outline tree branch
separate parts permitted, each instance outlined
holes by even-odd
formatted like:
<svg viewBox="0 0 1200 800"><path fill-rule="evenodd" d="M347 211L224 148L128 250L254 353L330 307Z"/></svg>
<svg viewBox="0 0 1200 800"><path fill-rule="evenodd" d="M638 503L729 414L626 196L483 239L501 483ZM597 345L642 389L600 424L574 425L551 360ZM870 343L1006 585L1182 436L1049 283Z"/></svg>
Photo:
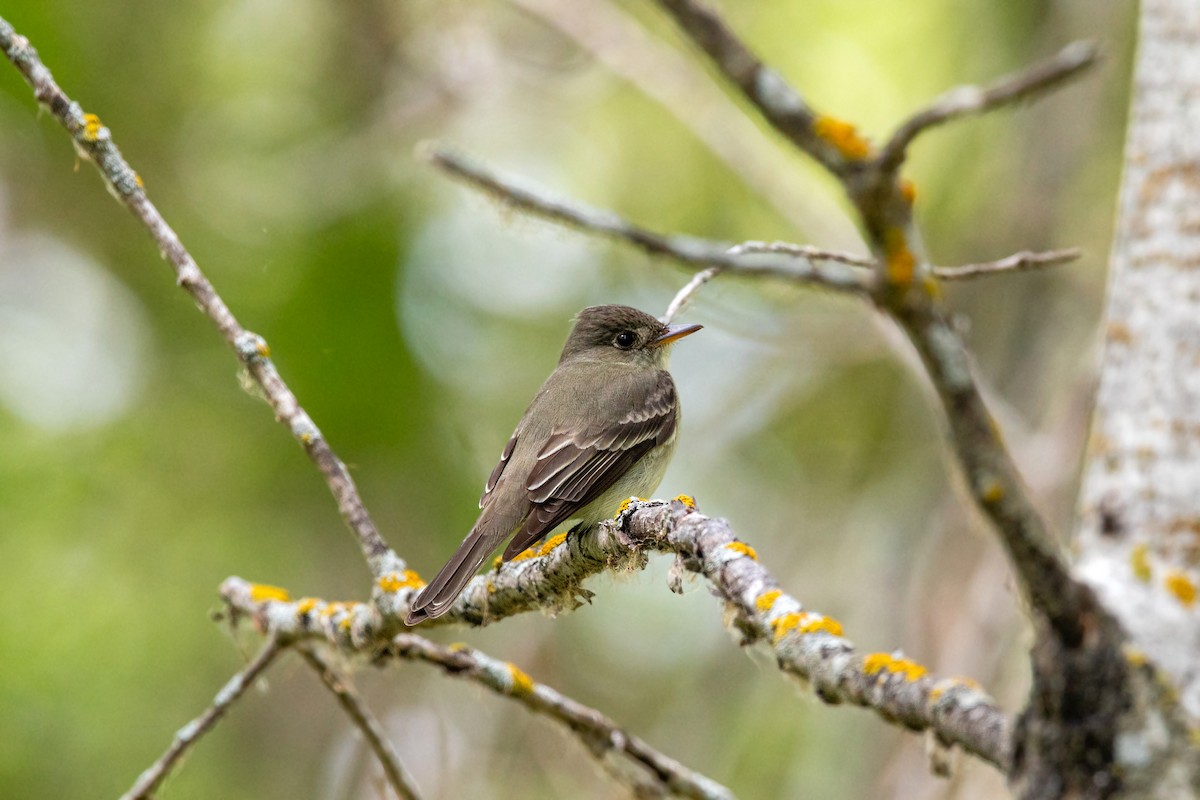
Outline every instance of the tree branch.
<svg viewBox="0 0 1200 800"><path fill-rule="evenodd" d="M730 252L728 244L689 236L660 234L630 223L611 211L597 209L570 199L552 196L548 191L511 177L500 175L472 157L436 144L425 144L417 154L448 174L518 210L573 228L632 243L652 255L669 257L692 269L716 267L734 274L773 278L865 296L872 288L872 276L859 269L847 268L847 254L814 249L808 254L786 253L745 256Z"/></svg>
<svg viewBox="0 0 1200 800"><path fill-rule="evenodd" d="M985 113L1005 105L1022 101L1058 87L1068 80L1079 75L1097 62L1099 55L1094 43L1084 41L1076 41L1068 45L1053 57L1036 65L1002 77L985 87L961 86L946 92L926 108L916 113L904 122L881 149L877 158L880 169L886 174L894 173L901 166L907 155L907 149L919 135L932 128L962 117Z"/></svg>
<svg viewBox="0 0 1200 800"><path fill-rule="evenodd" d="M156 243L160 253L174 271L176 281L217 328L227 343L231 346L273 410L277 420L286 426L321 472L374 574L403 568L374 525L345 466L279 374L270 357L269 347L262 337L243 328L145 192L142 179L123 158L109 131L95 114L87 114L63 92L26 38L17 34L8 22L0 17L0 48L29 84L39 105L48 110L70 135L79 156L95 165L110 193L140 221Z"/></svg>
<svg viewBox="0 0 1200 800"><path fill-rule="evenodd" d="M405 768L381 725L345 677L336 673L333 667L311 648L301 646L298 651L334 696L361 733L381 765L388 783L402 800L420 800L420 793L412 776Z"/></svg>
<svg viewBox="0 0 1200 800"><path fill-rule="evenodd" d="M596 710L584 705L533 679L514 664L496 659L465 645L441 646L415 634L405 633L394 636L385 652L395 657L426 662L440 667L449 675L473 681L522 704L531 711L556 721L577 737L606 771L638 797L659 797L665 790L672 796L705 800L731 800L735 796L729 789L661 753L639 738L626 732L616 723Z"/></svg>
<svg viewBox="0 0 1200 800"><path fill-rule="evenodd" d="M141 800L151 798L174 767L197 742L216 725L233 704L245 693L283 650L277 637L269 636L256 657L224 685L205 712L178 730L170 747L158 760L140 775L131 789L120 800Z"/></svg>
<svg viewBox="0 0 1200 800"><path fill-rule="evenodd" d="M934 266L932 272L938 278L944 280L959 280L1010 272L1017 272L1043 269L1071 262L1081 257L1082 251L1078 248L1071 248L1038 252L1022 251L995 261L955 266Z"/></svg>
<svg viewBox="0 0 1200 800"><path fill-rule="evenodd" d="M648 552L673 553L683 569L706 577L732 614L727 618L748 644L760 642L770 647L782 672L804 679L826 703L848 702L873 709L884 719L912 730L931 730L945 743L954 744L1005 770L1010 758L1011 720L969 681L934 679L917 663L884 653L860 654L842 635L838 621L804 609L797 600L783 593L749 546L737 538L726 521L701 515L685 497L671 503L633 501L615 522L605 523L586 535L558 537L491 572L473 579L449 613L424 625L459 623L482 626L521 612L573 609L591 594L582 586L584 579L604 571L624 572L645 566ZM244 579L229 578L220 591L232 613L252 615L261 629L279 635L323 639L349 652L372 654L387 646L378 615L402 615L421 581L400 575L376 601L377 611L364 604L271 600Z"/></svg>

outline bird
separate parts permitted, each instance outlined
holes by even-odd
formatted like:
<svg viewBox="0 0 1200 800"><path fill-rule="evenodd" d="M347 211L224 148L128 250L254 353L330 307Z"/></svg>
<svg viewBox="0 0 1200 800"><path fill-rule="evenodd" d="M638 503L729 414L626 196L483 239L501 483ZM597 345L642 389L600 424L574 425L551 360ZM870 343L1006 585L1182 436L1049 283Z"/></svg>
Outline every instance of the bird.
<svg viewBox="0 0 1200 800"><path fill-rule="evenodd" d="M675 385L667 368L671 345L703 328L698 324L666 324L639 309L623 305L601 305L584 308L576 317L556 366L528 406L485 484L477 520L452 557L412 601L404 621L409 626L446 614L484 560L505 540L509 540L502 557L507 562L568 521L584 530L611 516L624 498L651 495L662 479L675 448L680 420L680 407Z"/></svg>

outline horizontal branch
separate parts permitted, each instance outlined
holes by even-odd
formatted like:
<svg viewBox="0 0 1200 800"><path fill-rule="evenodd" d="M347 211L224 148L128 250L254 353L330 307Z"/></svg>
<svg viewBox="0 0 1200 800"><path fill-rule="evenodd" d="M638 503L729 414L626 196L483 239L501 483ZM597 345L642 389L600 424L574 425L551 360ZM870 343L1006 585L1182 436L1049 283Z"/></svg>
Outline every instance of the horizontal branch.
<svg viewBox="0 0 1200 800"><path fill-rule="evenodd" d="M120 800L141 800L152 797L173 769L199 740L216 725L233 704L250 688L283 650L277 638L269 637L255 658L228 681L216 695L211 705L198 717L179 729L169 747L159 759L139 776L132 788L122 796Z"/></svg>
<svg viewBox="0 0 1200 800"><path fill-rule="evenodd" d="M556 721L581 740L593 757L618 781L629 788L635 797L658 797L667 791L671 796L707 800L732 800L734 795L729 789L656 750L640 738L628 733L608 717L533 679L514 664L496 659L466 645L442 646L415 634L406 633L394 636L385 652L399 658L422 661L441 667L447 674L478 683L498 694L513 699L532 711ZM628 770L631 764L637 771Z"/></svg>
<svg viewBox="0 0 1200 800"><path fill-rule="evenodd" d="M1077 41L1068 45L1048 60L998 79L986 87L962 86L946 92L931 104L902 123L878 154L877 162L884 173L894 173L906 159L907 149L918 136L931 128L965 116L980 114L1010 104L1022 101L1059 86L1066 81L1077 76L1097 62L1098 50L1091 42Z"/></svg>
<svg viewBox="0 0 1200 800"><path fill-rule="evenodd" d="M382 767L387 782L401 800L420 800L421 795L412 776L403 765L382 726L344 676L339 675L321 656L310 648L300 647L298 651L333 695L364 738Z"/></svg>
<svg viewBox="0 0 1200 800"><path fill-rule="evenodd" d="M865 296L871 292L873 277L862 270L848 268L845 254L814 249L809 254L787 253L743 254L731 253L729 244L684 235L664 235L631 223L611 211L598 209L570 199L554 196L547 190L496 172L472 157L436 144L425 144L418 154L448 174L518 210L573 228L628 242L653 255L668 257L692 269L719 268L732 274L772 278Z"/></svg>
<svg viewBox="0 0 1200 800"><path fill-rule="evenodd" d="M555 537L536 553L530 551L490 572L474 578L446 616L424 623L486 625L520 612L573 609L592 594L582 586L585 579L603 571L625 572L645 565L648 552L673 553L685 569L705 577L733 614L725 617L748 643L760 642L771 648L781 671L804 679L826 703L846 702L874 709L884 719L912 730L932 730L943 743L955 744L1004 770L1008 767L1011 720L969 681L932 678L916 663L884 653L860 654L842 634L837 621L805 609L797 600L783 593L748 545L738 539L725 521L702 515L681 498L673 503L634 501L616 522L605 523L584 536ZM373 604L325 602L311 599L292 601L236 577L225 580L220 593L233 613L252 615L261 629L279 636L321 638L350 652L374 654L386 645L384 619L402 617L421 580L411 573L382 579Z"/></svg>
<svg viewBox="0 0 1200 800"><path fill-rule="evenodd" d="M933 266L933 274L938 278L944 280L959 280L1010 272L1017 272L1049 268L1074 261L1081 257L1082 251L1078 248L1063 249L1038 252L1022 251L996 261L954 266Z"/></svg>
<svg viewBox="0 0 1200 800"><path fill-rule="evenodd" d="M94 164L112 195L147 229L163 257L174 270L176 282L193 300L231 346L273 410L277 420L287 427L322 473L344 519L357 538L365 557L376 573L397 568L397 561L372 521L345 466L279 374L270 357L269 347L262 337L243 328L145 192L142 179L123 158L108 129L95 114L87 114L63 92L26 38L17 34L9 23L0 17L0 48L28 82L39 105L48 110L69 134L80 157Z"/></svg>

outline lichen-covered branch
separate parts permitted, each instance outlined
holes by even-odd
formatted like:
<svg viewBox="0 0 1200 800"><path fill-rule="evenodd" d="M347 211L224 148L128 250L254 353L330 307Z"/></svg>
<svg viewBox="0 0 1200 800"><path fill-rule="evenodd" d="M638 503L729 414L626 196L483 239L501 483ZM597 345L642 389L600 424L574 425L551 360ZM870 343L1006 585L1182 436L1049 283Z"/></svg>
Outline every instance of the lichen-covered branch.
<svg viewBox="0 0 1200 800"><path fill-rule="evenodd" d="M341 514L357 538L362 551L376 574L397 568L397 561L372 521L345 466L279 374L270 356L268 345L262 337L243 328L145 192L142 179L123 158L108 129L95 114L87 113L63 92L26 38L17 34L8 22L0 17L0 48L29 84L38 103L52 115L69 134L79 156L95 165L110 193L144 225L175 274L176 282L195 302L230 345L275 413L276 419L286 426L321 472L337 502Z"/></svg>
<svg viewBox="0 0 1200 800"><path fill-rule="evenodd" d="M216 695L211 705L198 717L179 729L169 747L159 759L140 775L130 790L120 800L141 800L152 797L173 769L193 746L216 725L233 704L250 688L283 650L277 638L270 636L254 659L228 681Z"/></svg>
<svg viewBox="0 0 1200 800"><path fill-rule="evenodd" d="M478 683L498 694L515 700L533 712L554 720L578 738L605 770L637 797L660 797L665 795L700 800L731 800L735 796L728 788L661 753L596 710L578 702L547 685L536 681L514 664L496 659L466 645L442 646L412 633L402 633L393 638L382 655L421 661L438 666L449 675Z"/></svg>
<svg viewBox="0 0 1200 800"><path fill-rule="evenodd" d="M381 725L345 676L338 674L330 664L318 653L310 648L300 647L298 651L337 700L366 741L382 767L387 782L402 800L420 800L421 795L413 778L404 766Z"/></svg>
<svg viewBox="0 0 1200 800"><path fill-rule="evenodd" d="M449 613L434 622L485 625L516 613L535 610L575 608L590 594L582 584L587 577L606 570L626 571L644 564L649 551L674 554L685 570L704 576L733 614L728 617L747 643L762 643L771 648L782 672L804 679L826 703L846 702L874 709L883 718L913 730L932 730L942 742L957 745L1004 770L1009 765L1011 720L968 680L934 679L919 664L897 655L884 653L860 654L844 636L837 620L806 610L797 600L782 591L748 544L738 539L726 521L701 515L685 497L672 502L633 502L617 519L588 534L557 537L539 550L474 579ZM282 592L230 577L220 591L232 613L250 615L262 630L281 636L323 639L349 652L373 655L385 651L391 639L383 633L382 615L402 615L421 581L410 573L383 579L374 604L325 602L309 598L293 601Z"/></svg>

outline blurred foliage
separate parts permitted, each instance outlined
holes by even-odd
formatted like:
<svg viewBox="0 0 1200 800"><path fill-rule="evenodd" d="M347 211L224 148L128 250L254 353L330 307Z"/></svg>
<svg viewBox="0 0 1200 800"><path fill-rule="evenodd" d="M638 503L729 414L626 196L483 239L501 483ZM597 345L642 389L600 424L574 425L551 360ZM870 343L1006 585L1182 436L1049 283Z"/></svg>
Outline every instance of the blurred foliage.
<svg viewBox="0 0 1200 800"><path fill-rule="evenodd" d="M571 315L586 303L629 302L659 314L685 275L630 250L514 217L451 184L411 157L417 141L438 136L470 149L497 165L654 227L732 240L783 238L829 245L852 239L829 181L770 134L745 146L778 163L775 179L812 207L777 210L697 137L699 118L678 117L605 68L549 19L567 13L641 20L653 47L678 47L679 35L645 2L532 4L370 0L107 0L10 0L0 12L32 41L69 95L102 117L158 204L239 318L270 341L282 372L352 471L382 531L416 569L435 570L472 522L479 487L527 400L553 365ZM0 618L0 797L112 796L124 790L240 664L254 637L235 642L208 618L220 580L232 573L331 598L365 598L367 573L317 474L261 402L238 390L235 360L172 280L144 232L105 192L9 65L0 68L0 568L6 612ZM900 648L942 674L970 673L1013 708L1023 693L1022 624L997 548L963 500L940 443L940 418L897 336L856 304L790 288L728 281L711 284L688 315L707 329L677 349L674 370L687 415L680 452L660 494L694 493L706 512L728 517L793 594L839 619L864 651ZM779 1L723 5L735 27L818 106L880 137L907 112L955 83L990 80L1080 37L1097 37L1109 56L1097 72L1045 101L930 133L910 163L927 243L940 264L987 260L1024 248L1082 245L1085 260L1048 274L992 279L949 289L1009 437L1043 508L1064 531L1069 524L1120 161L1133 7L1108 0ZM994 770L967 762L951 782L928 777L919 740L858 711L826 708L780 678L766 656L731 645L714 600L697 584L681 599L665 590L665 562L641 574L597 580L593 606L555 620L531 616L478 632L453 632L601 710L660 748L750 797L984 797L1003 788ZM576 743L513 705L413 664L358 677L429 797L620 797ZM288 660L196 749L164 797L380 797L375 768L330 697L296 660ZM796 227L788 213L842 225Z"/></svg>

